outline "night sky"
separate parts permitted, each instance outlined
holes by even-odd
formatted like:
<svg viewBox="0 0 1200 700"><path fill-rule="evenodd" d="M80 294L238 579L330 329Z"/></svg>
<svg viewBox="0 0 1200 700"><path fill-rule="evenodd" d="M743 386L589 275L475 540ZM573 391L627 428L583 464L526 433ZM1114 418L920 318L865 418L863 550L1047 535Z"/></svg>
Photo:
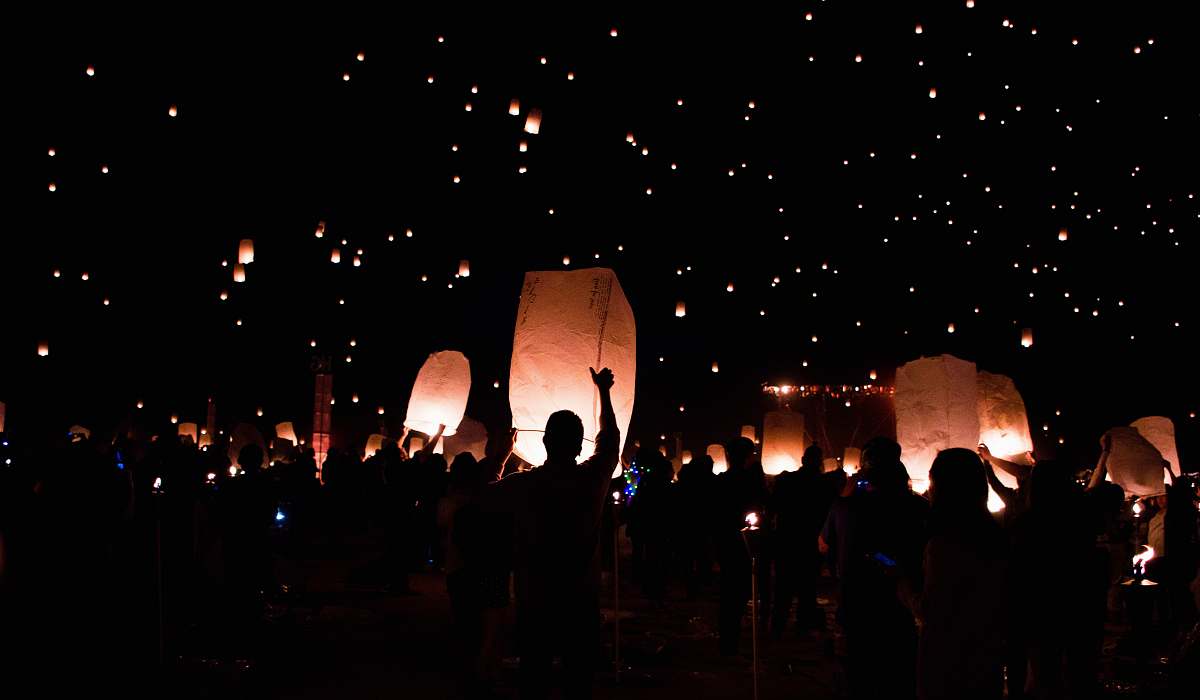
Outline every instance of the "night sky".
<svg viewBox="0 0 1200 700"><path fill-rule="evenodd" d="M656 17L627 11L567 13L513 6L489 15L463 10L437 17L312 14L273 18L71 14L13 23L19 56L10 63L8 140L20 159L7 178L7 223L0 266L5 311L0 380L10 431L55 431L77 422L102 431L129 417L161 430L171 416L203 423L207 397L217 400L219 423L294 421L304 434L311 418L313 353L333 362L335 442L356 446L383 421L398 435L412 380L428 352L461 349L473 364L469 416L506 426L508 364L521 281L526 270L613 267L639 323L637 395L631 437L648 441L679 430L693 452L757 419L771 406L762 384L864 384L873 369L884 386L902 362L945 351L1014 378L1025 397L1038 447L1058 443L1089 460L1103 429L1154 413L1175 419L1185 467L1196 437L1196 268L1199 42L1175 3L1013 3L949 0L936 3L809 2L729 16L697 6ZM870 402L825 405L826 420L837 435L891 430ZM245 284L232 281L240 238L256 246ZM539 134L523 131L531 108L543 114ZM1034 330L1033 347L1020 346L1023 327ZM462 259L470 260L470 278L455 279Z"/></svg>

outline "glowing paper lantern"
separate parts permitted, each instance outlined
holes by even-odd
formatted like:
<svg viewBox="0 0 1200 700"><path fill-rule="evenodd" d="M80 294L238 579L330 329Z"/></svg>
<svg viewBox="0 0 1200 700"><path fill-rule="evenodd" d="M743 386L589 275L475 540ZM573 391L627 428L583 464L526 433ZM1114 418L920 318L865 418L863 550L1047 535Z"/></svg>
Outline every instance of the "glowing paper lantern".
<svg viewBox="0 0 1200 700"><path fill-rule="evenodd" d="M48 342L43 341L38 343L37 350L37 355L41 357L45 357L49 355L49 351Z"/></svg>
<svg viewBox="0 0 1200 700"><path fill-rule="evenodd" d="M1031 466L1027 454L1033 447L1024 401L1010 377L979 371L976 378L979 431L979 442L987 445L992 454L1005 460ZM1017 487L1016 479L1003 470L995 470L1002 483L1011 488Z"/></svg>
<svg viewBox="0 0 1200 700"><path fill-rule="evenodd" d="M512 98L509 106L508 113L513 116L518 116L520 113L520 103L518 98Z"/></svg>
<svg viewBox="0 0 1200 700"><path fill-rule="evenodd" d="M844 451L842 463L842 467L847 473L852 474L856 473L859 469L861 464L861 449L853 447L847 447Z"/></svg>
<svg viewBox="0 0 1200 700"><path fill-rule="evenodd" d="M245 267L242 263L234 264L233 273L233 281L236 283L244 283L246 279Z"/></svg>
<svg viewBox="0 0 1200 700"><path fill-rule="evenodd" d="M710 457L713 461L713 466L712 468L713 474L719 474L727 471L728 467L724 446L718 444L710 444L706 450L706 455Z"/></svg>
<svg viewBox="0 0 1200 700"><path fill-rule="evenodd" d="M371 434L367 440L364 452L366 457L370 457L383 449L389 438L381 434Z"/></svg>
<svg viewBox="0 0 1200 700"><path fill-rule="evenodd" d="M4 402L0 402L0 434L5 432L4 428L5 422L6 407Z"/></svg>
<svg viewBox="0 0 1200 700"><path fill-rule="evenodd" d="M530 134L537 135L540 130L540 126L542 118L542 112L538 109L531 109L527 115L524 131Z"/></svg>
<svg viewBox="0 0 1200 700"><path fill-rule="evenodd" d="M1169 462L1173 471L1177 474L1181 471L1175 437L1175 429L1172 421L1168 418L1160 416L1142 417L1130 424L1148 441L1157 448L1163 458Z"/></svg>
<svg viewBox="0 0 1200 700"><path fill-rule="evenodd" d="M448 462L452 461L458 455L464 453L470 453L478 460L484 458L488 437L487 429L484 424L469 417L464 417L460 423L457 432L452 436L443 440L445 446L444 453Z"/></svg>
<svg viewBox="0 0 1200 700"><path fill-rule="evenodd" d="M692 454L690 450L683 450L681 454L681 464L689 464L692 460Z"/></svg>
<svg viewBox="0 0 1200 700"><path fill-rule="evenodd" d="M280 441L287 441L292 445L298 444L297 438L292 421L276 423L275 429L276 439Z"/></svg>
<svg viewBox="0 0 1200 700"><path fill-rule="evenodd" d="M470 265L468 260L460 260L458 270L458 276L464 278L470 276Z"/></svg>
<svg viewBox="0 0 1200 700"><path fill-rule="evenodd" d="M197 444L199 434L197 424L192 422L190 422L177 424L177 435L180 437L185 437L189 438L192 444Z"/></svg>
<svg viewBox="0 0 1200 700"><path fill-rule="evenodd" d="M751 425L743 425L741 429L741 436L748 439L757 444L758 440L755 426Z"/></svg>
<svg viewBox="0 0 1200 700"><path fill-rule="evenodd" d="M675 308L675 316L678 318L682 318L686 316L686 305L684 301L678 301Z"/></svg>
<svg viewBox="0 0 1200 700"><path fill-rule="evenodd" d="M439 425L445 425L444 436L454 435L463 418L471 384L470 366L466 357L458 351L443 351L433 353L428 357L417 375L410 398L404 427L431 435L436 433Z"/></svg>
<svg viewBox="0 0 1200 700"><path fill-rule="evenodd" d="M922 489L927 483L929 469L938 451L955 447L976 450L980 434L975 364L949 355L918 359L899 367L896 372L894 401L897 425L897 440L902 450L901 456L916 489Z"/></svg>
<svg viewBox="0 0 1200 700"><path fill-rule="evenodd" d="M1025 328L1022 330L1021 341L1021 347L1028 348L1033 345L1033 332L1031 328Z"/></svg>
<svg viewBox="0 0 1200 700"><path fill-rule="evenodd" d="M765 474L772 475L799 468L805 447L804 415L789 411L771 411L764 416L764 423L762 447L762 463Z"/></svg>
<svg viewBox="0 0 1200 700"><path fill-rule="evenodd" d="M335 264L340 263L341 259L340 251L337 247L331 250L330 262Z"/></svg>
<svg viewBox="0 0 1200 700"><path fill-rule="evenodd" d="M1106 433L1111 439L1111 451L1106 465L1112 481L1123 488L1127 496L1153 496L1165 493L1163 455L1136 427L1114 427Z"/></svg>
<svg viewBox="0 0 1200 700"><path fill-rule="evenodd" d="M408 450L411 456L424 448L425 444L424 438L417 436L410 437Z"/></svg>
<svg viewBox="0 0 1200 700"><path fill-rule="evenodd" d="M1067 241L1069 237L1068 229L1063 228L1058 231L1058 241Z"/></svg>
<svg viewBox="0 0 1200 700"><path fill-rule="evenodd" d="M822 468L823 473L828 473L837 471L841 468L837 459L832 457L823 458Z"/></svg>
<svg viewBox="0 0 1200 700"><path fill-rule="evenodd" d="M580 458L587 458L594 450L593 441L598 430L599 402L587 368L611 368L616 378L611 396L623 444L626 439L633 408L636 373L636 327L633 313L613 270L602 268L592 268L573 271L535 271L526 273L517 317L509 381L509 396L514 425L519 431L515 449L519 457L536 466L545 462L543 431L550 415L557 410L572 410L583 422L585 443Z"/></svg>
<svg viewBox="0 0 1200 700"><path fill-rule="evenodd" d="M254 244L252 239L242 239L239 244L238 263L243 264L249 264L254 262Z"/></svg>

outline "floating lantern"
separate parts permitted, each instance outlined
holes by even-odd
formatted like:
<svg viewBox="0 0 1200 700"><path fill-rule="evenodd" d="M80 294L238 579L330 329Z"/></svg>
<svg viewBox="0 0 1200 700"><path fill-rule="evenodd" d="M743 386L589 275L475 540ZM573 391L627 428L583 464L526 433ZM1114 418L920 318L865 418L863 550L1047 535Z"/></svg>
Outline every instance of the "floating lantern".
<svg viewBox="0 0 1200 700"><path fill-rule="evenodd" d="M876 371L875 370L871 370L868 375L870 380L872 381L876 381L878 376Z"/></svg>
<svg viewBox="0 0 1200 700"><path fill-rule="evenodd" d="M462 278L470 277L470 267L469 260L465 260L460 260L458 268L458 276Z"/></svg>
<svg viewBox="0 0 1200 700"><path fill-rule="evenodd" d="M794 470L800 466L805 447L804 415L788 411L771 411L764 416L764 424L762 446L762 462L764 473L770 475L776 475L785 471Z"/></svg>
<svg viewBox="0 0 1200 700"><path fill-rule="evenodd" d="M513 116L518 116L520 113L520 103L518 98L511 98L509 106L508 113Z"/></svg>
<svg viewBox="0 0 1200 700"><path fill-rule="evenodd" d="M837 471L841 468L841 466L836 458L830 457L822 459L822 473L829 473Z"/></svg>
<svg viewBox="0 0 1200 700"><path fill-rule="evenodd" d="M524 131L527 133L535 135L539 134L542 117L542 112L538 109L531 109L527 115Z"/></svg>
<svg viewBox="0 0 1200 700"><path fill-rule="evenodd" d="M859 471L861 463L861 449L853 447L848 447L844 450L842 462L842 467L847 473L853 475Z"/></svg>
<svg viewBox="0 0 1200 700"><path fill-rule="evenodd" d="M326 227L326 223L323 221L319 221L315 230L315 238L322 238L325 232Z"/></svg>
<svg viewBox="0 0 1200 700"><path fill-rule="evenodd" d="M976 450L980 436L975 364L949 355L918 359L899 367L896 372L894 401L895 405L897 438L902 450L901 458L907 468L915 489L923 489L928 484L928 471L939 450L958 447Z"/></svg>
<svg viewBox="0 0 1200 700"><path fill-rule="evenodd" d="M38 344L37 349L37 355L41 357L45 357L49 355L49 349L48 342L43 341Z"/></svg>
<svg viewBox="0 0 1200 700"><path fill-rule="evenodd" d="M728 467L724 446L719 444L710 444L706 449L706 455L710 457L713 461L712 471L714 475L727 471Z"/></svg>
<svg viewBox="0 0 1200 700"><path fill-rule="evenodd" d="M678 301L675 308L675 316L678 318L682 318L686 316L686 305L684 301Z"/></svg>
<svg viewBox="0 0 1200 700"><path fill-rule="evenodd" d="M516 324L509 382L509 395L514 425L519 431L515 451L523 460L536 465L546 461L542 432L551 413L569 409L582 419L585 443L580 458L587 458L594 450L594 438L599 429L599 402L588 368L611 368L616 379L611 395L623 445L626 439L633 408L636 376L636 328L633 312L613 271L600 267L567 272L535 271L526 273Z"/></svg>
<svg viewBox="0 0 1200 700"><path fill-rule="evenodd" d="M948 324L947 329L947 333L952 334L955 332L955 324L951 322L951 323Z"/></svg>
<svg viewBox="0 0 1200 700"><path fill-rule="evenodd" d="M1033 345L1033 332L1031 328L1023 328L1021 336L1021 347L1028 348Z"/></svg>
<svg viewBox="0 0 1200 700"><path fill-rule="evenodd" d="M298 442L292 421L276 423L275 429L276 441L286 441L295 446Z"/></svg>
<svg viewBox="0 0 1200 700"><path fill-rule="evenodd" d="M1111 449L1107 465L1109 475L1112 481L1123 488L1127 496L1136 496L1140 497L1161 495L1165 492L1163 454L1135 427L1115 427L1106 432L1111 441Z"/></svg>
<svg viewBox="0 0 1200 700"><path fill-rule="evenodd" d="M458 351L440 351L429 355L417 375L410 397L404 427L434 436L440 424L445 426L444 436L454 435L464 414L471 383L470 365L466 357Z"/></svg>
<svg viewBox="0 0 1200 700"><path fill-rule="evenodd" d="M173 118L178 115L178 109L176 105L171 105L168 110L168 115Z"/></svg>
<svg viewBox="0 0 1200 700"><path fill-rule="evenodd" d="M6 406L5 406L4 402L0 402L0 434L3 434L5 431L4 427L5 423Z"/></svg>
<svg viewBox="0 0 1200 700"><path fill-rule="evenodd" d="M1168 462L1175 473L1182 473L1175 438L1175 429L1172 421L1168 418L1160 416L1151 416L1138 419L1131 424L1143 437L1158 449L1163 458Z"/></svg>
<svg viewBox="0 0 1200 700"><path fill-rule="evenodd" d="M177 435L181 438L188 438L193 445L198 444L198 438L199 436L197 423L192 422L186 422L177 424Z"/></svg>
<svg viewBox="0 0 1200 700"><path fill-rule="evenodd" d="M713 361L711 367L711 372L715 374L715 373L719 373L719 365L717 361Z"/></svg>
<svg viewBox="0 0 1200 700"><path fill-rule="evenodd" d="M409 446L408 450L410 455L420 451L424 448L425 442L424 438L417 436L412 436L409 441Z"/></svg>
<svg viewBox="0 0 1200 700"><path fill-rule="evenodd" d="M523 139L519 141L519 146L518 148L519 152L524 153L528 151L528 142Z"/></svg>
<svg viewBox="0 0 1200 700"><path fill-rule="evenodd" d="M978 442L986 445L992 454L1008 461L1031 466L1028 456L1033 447L1025 405L1011 378L979 370L976 375L977 409L980 430ZM997 476L1004 485L1014 489L1018 486L1016 479L1003 470L997 470Z"/></svg>
<svg viewBox="0 0 1200 700"><path fill-rule="evenodd" d="M758 440L755 426L751 425L743 425L741 428L741 437L746 438L758 445Z"/></svg>
<svg viewBox="0 0 1200 700"><path fill-rule="evenodd" d="M341 260L340 249L336 248L332 249L330 259L331 263L338 264Z"/></svg>
<svg viewBox="0 0 1200 700"><path fill-rule="evenodd" d="M243 264L239 263L234 265L233 272L233 281L236 283L244 283L246 280L245 268Z"/></svg>
<svg viewBox="0 0 1200 700"><path fill-rule="evenodd" d="M1069 236L1068 230L1065 228L1061 228L1058 233L1058 240L1064 242L1068 240Z"/></svg>
<svg viewBox="0 0 1200 700"><path fill-rule="evenodd" d="M239 244L238 259L238 263L243 264L249 264L254 262L254 244L252 239L242 239Z"/></svg>
<svg viewBox="0 0 1200 700"><path fill-rule="evenodd" d="M381 434L371 434L368 438L365 446L364 453L364 457L371 457L383 449L387 441L387 437Z"/></svg>

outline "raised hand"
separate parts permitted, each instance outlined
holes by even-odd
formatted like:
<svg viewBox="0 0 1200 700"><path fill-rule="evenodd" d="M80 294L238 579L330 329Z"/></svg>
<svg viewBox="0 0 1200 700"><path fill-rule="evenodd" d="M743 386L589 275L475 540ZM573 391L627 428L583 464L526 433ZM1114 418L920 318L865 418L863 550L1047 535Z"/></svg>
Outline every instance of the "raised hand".
<svg viewBox="0 0 1200 700"><path fill-rule="evenodd" d="M610 390L614 383L614 377L610 368L603 368L598 372L593 368L589 368L592 380L598 388L603 391Z"/></svg>

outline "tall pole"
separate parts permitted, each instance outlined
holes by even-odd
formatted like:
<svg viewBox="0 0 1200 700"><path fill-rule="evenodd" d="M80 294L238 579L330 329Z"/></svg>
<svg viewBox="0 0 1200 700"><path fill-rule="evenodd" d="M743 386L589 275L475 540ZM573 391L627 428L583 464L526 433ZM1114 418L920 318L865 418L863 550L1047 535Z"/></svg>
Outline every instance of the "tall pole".
<svg viewBox="0 0 1200 700"><path fill-rule="evenodd" d="M757 609L758 598L757 575L756 557L752 553L751 558L751 600L752 622L752 662L753 696L754 700L758 700L758 660Z"/></svg>
<svg viewBox="0 0 1200 700"><path fill-rule="evenodd" d="M161 496L156 492L153 497L155 505L155 558L156 574L155 578L156 588L157 626L157 658L159 666L163 665L165 657L164 605L163 600L163 577L161 537Z"/></svg>
<svg viewBox="0 0 1200 700"><path fill-rule="evenodd" d="M620 491L613 491L613 584L614 628L614 676L616 684L620 682L620 609L619 594L620 582L619 571L620 527L619 515L620 507Z"/></svg>

